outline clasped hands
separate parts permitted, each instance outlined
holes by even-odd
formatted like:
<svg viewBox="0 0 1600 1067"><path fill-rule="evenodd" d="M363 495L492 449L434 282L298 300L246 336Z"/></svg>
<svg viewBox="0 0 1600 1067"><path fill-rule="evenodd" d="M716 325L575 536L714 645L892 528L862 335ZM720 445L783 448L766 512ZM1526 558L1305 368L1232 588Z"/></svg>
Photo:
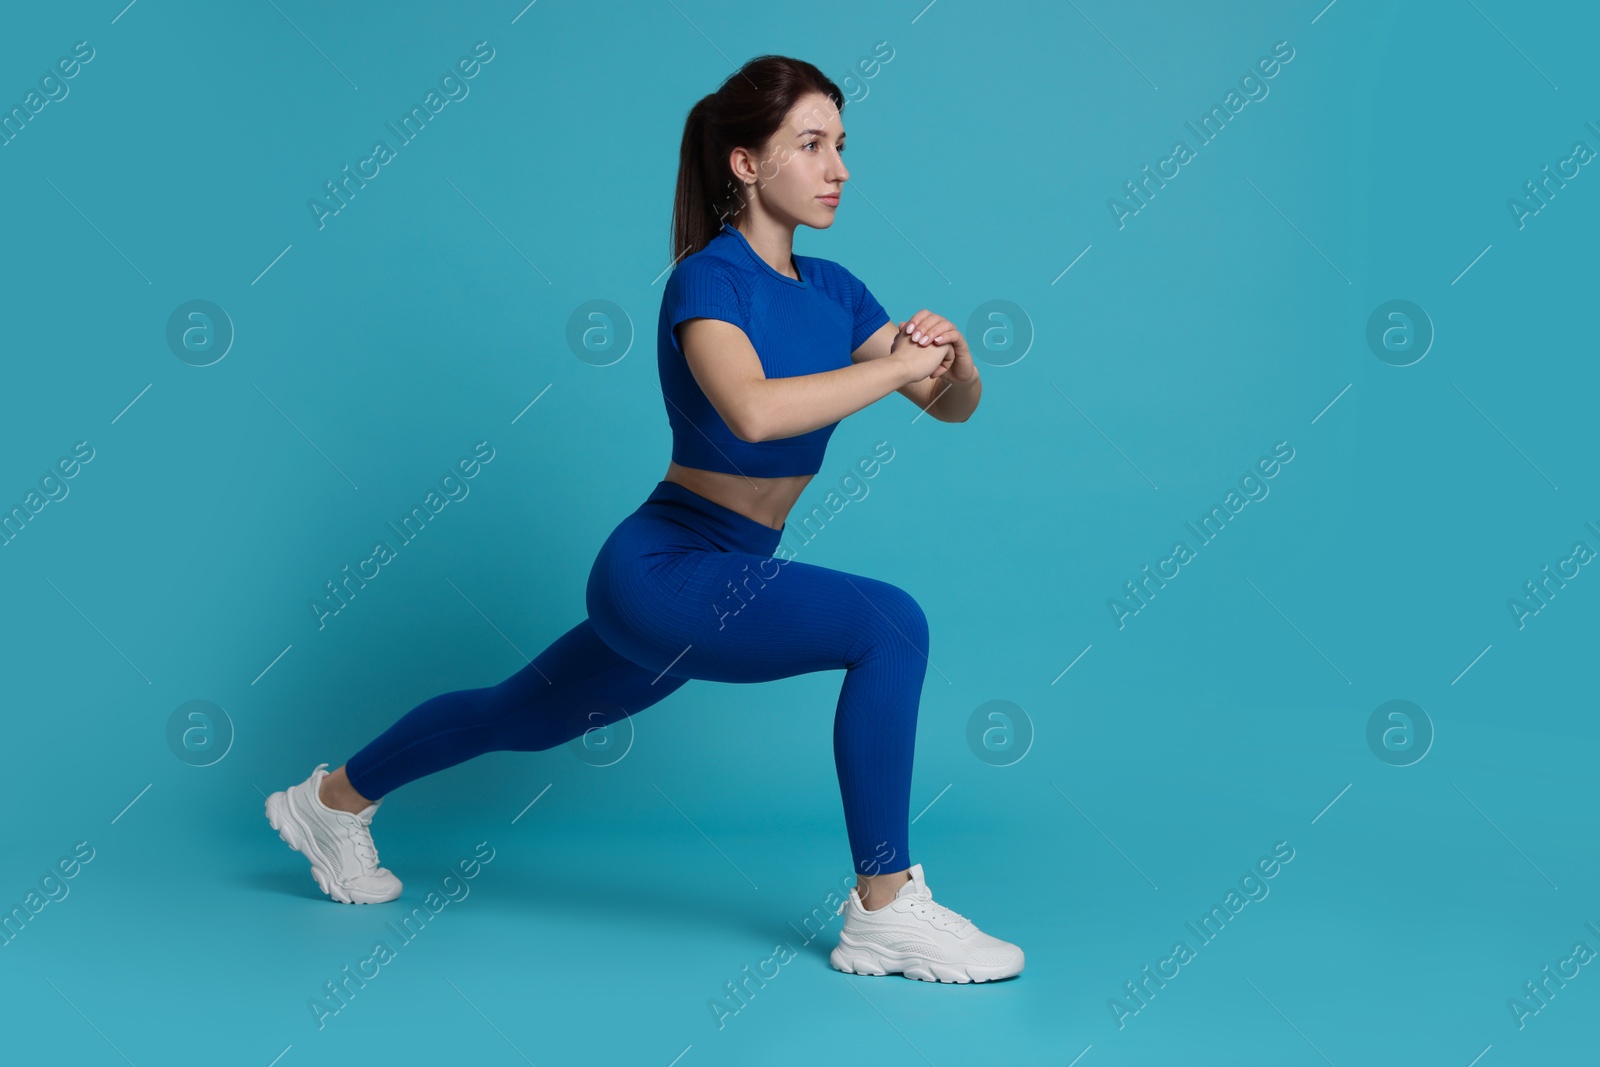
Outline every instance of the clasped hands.
<svg viewBox="0 0 1600 1067"><path fill-rule="evenodd" d="M970 349L964 337L949 320L923 308L898 326L899 330L891 345L891 355L901 355L911 373L919 375L912 381L944 377L954 384L964 384L978 377ZM905 347L904 341L915 347Z"/></svg>

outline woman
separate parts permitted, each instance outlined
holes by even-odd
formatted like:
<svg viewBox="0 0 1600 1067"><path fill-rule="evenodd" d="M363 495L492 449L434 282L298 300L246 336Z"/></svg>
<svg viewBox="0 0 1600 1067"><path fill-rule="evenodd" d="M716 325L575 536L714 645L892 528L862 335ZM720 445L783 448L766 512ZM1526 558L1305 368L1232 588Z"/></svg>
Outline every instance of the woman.
<svg viewBox="0 0 1600 1067"><path fill-rule="evenodd" d="M941 421L966 421L982 390L968 345L952 323L924 309L896 326L863 284L836 262L791 253L795 226L830 227L846 180L840 89L811 63L767 55L750 62L691 110L682 139L673 233L678 262L666 284L658 326L658 368L673 439L671 464L645 502L614 529L593 564L585 594L589 616L498 686L447 693L423 702L330 775L322 763L307 780L267 799L267 815L287 844L310 857L314 879L336 901L373 904L398 897L402 883L379 863L368 825L382 797L400 785L491 750L546 750L655 704L691 678L753 683L822 670L846 669L833 726L834 755L856 877L832 965L841 971L959 982L993 980L1021 973L1024 953L932 900L919 864L909 865L908 809L918 703L927 664L928 624L916 600L893 584L774 556L790 509L819 467L837 421L896 390Z"/></svg>

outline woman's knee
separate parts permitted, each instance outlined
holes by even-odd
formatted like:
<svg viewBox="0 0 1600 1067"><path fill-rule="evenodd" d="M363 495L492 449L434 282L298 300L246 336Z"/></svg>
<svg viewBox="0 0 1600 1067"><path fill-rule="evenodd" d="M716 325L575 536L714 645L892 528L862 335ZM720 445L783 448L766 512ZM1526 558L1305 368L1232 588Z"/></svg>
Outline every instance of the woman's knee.
<svg viewBox="0 0 1600 1067"><path fill-rule="evenodd" d="M862 587L863 602L858 613L860 632L868 648L904 649L909 645L925 660L929 649L929 626L924 610L913 596L902 588L887 582L875 582L869 587Z"/></svg>

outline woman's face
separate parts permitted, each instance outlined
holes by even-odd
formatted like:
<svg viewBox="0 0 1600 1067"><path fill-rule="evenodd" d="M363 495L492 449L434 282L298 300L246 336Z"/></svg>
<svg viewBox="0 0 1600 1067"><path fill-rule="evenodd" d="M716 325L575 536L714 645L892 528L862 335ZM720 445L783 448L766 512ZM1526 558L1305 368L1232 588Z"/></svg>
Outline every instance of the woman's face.
<svg viewBox="0 0 1600 1067"><path fill-rule="evenodd" d="M832 225L843 183L850 177L842 158L845 137L839 110L824 93L811 93L799 99L758 157L738 148L730 161L738 178L755 183L745 186L748 197L770 216L790 226L803 224L822 230Z"/></svg>

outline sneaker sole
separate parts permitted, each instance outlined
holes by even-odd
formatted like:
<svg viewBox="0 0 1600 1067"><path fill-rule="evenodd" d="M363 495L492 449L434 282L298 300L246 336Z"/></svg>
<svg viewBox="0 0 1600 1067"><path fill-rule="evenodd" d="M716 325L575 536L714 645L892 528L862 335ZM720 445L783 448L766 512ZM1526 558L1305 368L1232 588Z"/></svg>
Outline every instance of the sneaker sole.
<svg viewBox="0 0 1600 1067"><path fill-rule="evenodd" d="M934 961L915 955L901 956L872 946L846 943L841 934L841 943L830 952L830 964L841 972L872 976L899 974L916 980L949 983L978 983L1011 977L1022 972L1023 967L965 965Z"/></svg>
<svg viewBox="0 0 1600 1067"><path fill-rule="evenodd" d="M352 890L335 879L324 858L313 843L309 832L287 803L286 793L280 791L268 796L265 805L265 813L272 828L289 847L305 856L310 862L312 875L321 890L335 902L361 904L380 903L396 899L392 896L379 896Z"/></svg>

